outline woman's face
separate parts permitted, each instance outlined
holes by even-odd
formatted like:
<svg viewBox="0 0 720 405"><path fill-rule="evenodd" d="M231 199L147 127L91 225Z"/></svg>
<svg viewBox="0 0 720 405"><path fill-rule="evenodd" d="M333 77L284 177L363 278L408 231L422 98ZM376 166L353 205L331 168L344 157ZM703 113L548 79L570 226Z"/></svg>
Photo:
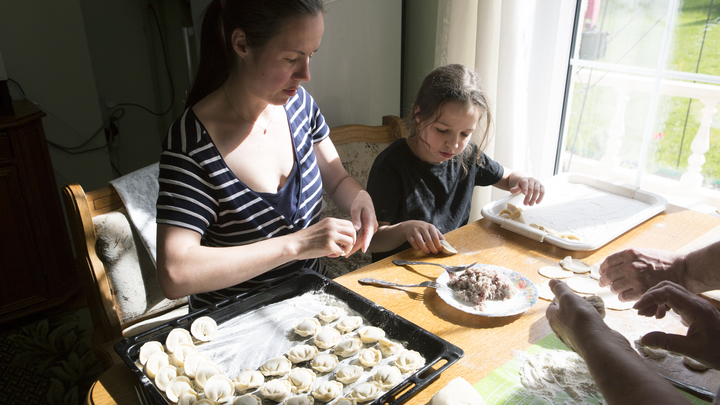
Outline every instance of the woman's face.
<svg viewBox="0 0 720 405"><path fill-rule="evenodd" d="M433 164L437 164L451 159L462 152L469 142L480 118L480 112L478 107L471 103L447 102L443 106L437 119L433 122L433 117L423 120L416 116L419 130L416 154L424 161Z"/></svg>
<svg viewBox="0 0 720 405"><path fill-rule="evenodd" d="M319 47L324 30L323 16L320 14L316 16L304 15L289 18L283 25L277 35L268 41L266 45L260 49L250 48L248 52L249 57L245 72L249 82L249 87L253 96L266 103L274 105L283 105L296 94L301 82L306 82L310 80L309 62L313 54Z"/></svg>

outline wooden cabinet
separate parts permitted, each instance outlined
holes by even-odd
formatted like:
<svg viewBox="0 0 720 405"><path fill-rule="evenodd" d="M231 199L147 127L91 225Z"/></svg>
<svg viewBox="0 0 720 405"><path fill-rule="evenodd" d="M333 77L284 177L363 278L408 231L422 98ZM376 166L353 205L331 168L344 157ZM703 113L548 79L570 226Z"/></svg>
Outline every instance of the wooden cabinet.
<svg viewBox="0 0 720 405"><path fill-rule="evenodd" d="M74 268L68 234L41 121L45 114L29 101L14 101L15 116L0 117L0 323L16 319L26 315L47 309L64 302L78 290L77 274Z"/></svg>

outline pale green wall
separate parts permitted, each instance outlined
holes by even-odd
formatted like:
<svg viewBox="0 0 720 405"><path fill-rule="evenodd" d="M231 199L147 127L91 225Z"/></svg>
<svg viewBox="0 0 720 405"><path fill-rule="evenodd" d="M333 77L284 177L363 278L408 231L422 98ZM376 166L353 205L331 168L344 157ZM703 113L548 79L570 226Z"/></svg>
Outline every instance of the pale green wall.
<svg viewBox="0 0 720 405"><path fill-rule="evenodd" d="M404 117L409 111L421 82L428 73L434 69L437 18L438 12L438 0L406 0L405 11L405 49L403 75L402 113Z"/></svg>

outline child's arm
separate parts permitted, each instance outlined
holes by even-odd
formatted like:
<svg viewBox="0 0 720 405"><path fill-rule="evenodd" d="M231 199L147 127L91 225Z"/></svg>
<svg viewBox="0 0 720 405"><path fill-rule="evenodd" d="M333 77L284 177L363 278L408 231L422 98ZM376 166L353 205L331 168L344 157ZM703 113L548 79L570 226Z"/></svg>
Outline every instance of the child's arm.
<svg viewBox="0 0 720 405"><path fill-rule="evenodd" d="M531 206L542 201L545 193L545 188L538 180L532 177L526 176L523 174L514 172L506 168L502 178L494 186L500 189L514 193L521 193L525 195L525 198L522 204Z"/></svg>
<svg viewBox="0 0 720 405"><path fill-rule="evenodd" d="M387 222L379 222L379 227L372 239L368 250L375 253L389 251L394 249L401 245L407 240L413 248L420 250L427 254L431 253L436 254L442 250L440 240L444 240L442 233L432 224L416 220L409 220L397 224L391 225Z"/></svg>

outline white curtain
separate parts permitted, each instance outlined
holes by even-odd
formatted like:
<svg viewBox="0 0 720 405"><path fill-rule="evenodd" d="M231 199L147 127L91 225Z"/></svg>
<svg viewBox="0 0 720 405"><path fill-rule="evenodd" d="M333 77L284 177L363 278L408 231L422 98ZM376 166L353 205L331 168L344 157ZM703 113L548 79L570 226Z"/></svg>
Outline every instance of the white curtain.
<svg viewBox="0 0 720 405"><path fill-rule="evenodd" d="M542 179L553 175L574 14L575 0L443 0L439 0L435 58L435 66L451 63L461 63L474 68L481 78L483 86L490 100L493 119L493 139L486 150L487 154L508 169L526 173ZM480 211L483 205L506 194L494 188L476 188L470 221L480 218Z"/></svg>

